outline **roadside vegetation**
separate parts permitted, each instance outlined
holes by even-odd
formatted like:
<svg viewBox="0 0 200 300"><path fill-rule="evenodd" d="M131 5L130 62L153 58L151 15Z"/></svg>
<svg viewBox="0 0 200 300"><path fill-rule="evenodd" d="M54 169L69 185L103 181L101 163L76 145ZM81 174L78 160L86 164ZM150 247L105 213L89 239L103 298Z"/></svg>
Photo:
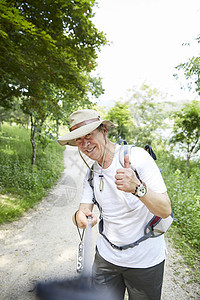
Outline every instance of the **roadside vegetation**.
<svg viewBox="0 0 200 300"><path fill-rule="evenodd" d="M193 281L199 282L200 260L199 262L200 244L200 188L199 184L200 172L200 160L191 162L187 175L185 169L185 160L178 158L175 159L172 153L167 153L164 151L158 153L157 154L159 167L162 169L162 174L168 189L168 193L170 197L175 220L172 225L167 235L173 243L174 247L177 249L184 259L184 261L190 268L186 270L190 276L190 280Z"/></svg>
<svg viewBox="0 0 200 300"><path fill-rule="evenodd" d="M43 151L42 146L38 146L37 158L34 167L31 163L32 155L32 150L30 140L30 132L22 127L3 124L0 133L0 213L0 224L8 221L12 221L19 217L27 210L31 208L47 194L48 189L53 186L60 176L64 168L63 161L63 148L58 145L55 141L51 140Z"/></svg>
<svg viewBox="0 0 200 300"><path fill-rule="evenodd" d="M199 184L200 172L200 161L192 162L190 168L189 173L190 174L186 175L184 165L185 164L184 160L175 159L172 154L168 155L165 153L159 153L159 158L158 162L162 170L162 176L163 176L168 189L168 193L172 202L172 206L174 211L175 219L177 219L174 224L179 230L180 234L184 235L190 245L196 249L200 250L200 242L199 238L200 234L200 188Z"/></svg>

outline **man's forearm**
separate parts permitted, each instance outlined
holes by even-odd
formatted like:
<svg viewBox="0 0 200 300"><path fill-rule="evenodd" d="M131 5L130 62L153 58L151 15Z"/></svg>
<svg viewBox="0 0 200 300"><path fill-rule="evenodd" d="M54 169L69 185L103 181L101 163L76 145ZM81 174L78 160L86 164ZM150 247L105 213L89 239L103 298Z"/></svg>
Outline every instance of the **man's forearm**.
<svg viewBox="0 0 200 300"><path fill-rule="evenodd" d="M163 218L167 218L171 213L171 203L168 195L167 192L163 193L157 193L153 191L149 188L147 186L147 192L144 197L139 198L144 204L153 214Z"/></svg>

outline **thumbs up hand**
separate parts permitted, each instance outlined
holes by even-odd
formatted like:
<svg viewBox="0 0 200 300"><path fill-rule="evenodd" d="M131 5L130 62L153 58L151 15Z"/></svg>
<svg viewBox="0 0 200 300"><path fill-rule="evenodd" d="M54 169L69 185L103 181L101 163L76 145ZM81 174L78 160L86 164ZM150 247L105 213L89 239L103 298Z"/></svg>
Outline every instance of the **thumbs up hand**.
<svg viewBox="0 0 200 300"><path fill-rule="evenodd" d="M124 168L130 168L130 165L129 156L127 153L124 158Z"/></svg>
<svg viewBox="0 0 200 300"><path fill-rule="evenodd" d="M136 188L140 183L140 182L136 176L135 173L130 167L129 155L127 153L124 158L124 168L121 168L116 171L115 179L115 183L117 187L119 190L131 193L135 193Z"/></svg>

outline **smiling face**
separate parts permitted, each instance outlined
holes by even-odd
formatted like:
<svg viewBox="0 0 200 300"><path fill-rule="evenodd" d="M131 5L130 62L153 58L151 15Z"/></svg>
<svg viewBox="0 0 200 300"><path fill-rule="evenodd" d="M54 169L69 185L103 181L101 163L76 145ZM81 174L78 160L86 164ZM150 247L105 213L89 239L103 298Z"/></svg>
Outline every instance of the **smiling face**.
<svg viewBox="0 0 200 300"><path fill-rule="evenodd" d="M90 133L82 137L76 139L76 144L81 152L88 156L91 159L97 161L100 165L102 162L104 153L105 145L105 141L107 133L107 129L104 127L99 130L100 129L96 129Z"/></svg>

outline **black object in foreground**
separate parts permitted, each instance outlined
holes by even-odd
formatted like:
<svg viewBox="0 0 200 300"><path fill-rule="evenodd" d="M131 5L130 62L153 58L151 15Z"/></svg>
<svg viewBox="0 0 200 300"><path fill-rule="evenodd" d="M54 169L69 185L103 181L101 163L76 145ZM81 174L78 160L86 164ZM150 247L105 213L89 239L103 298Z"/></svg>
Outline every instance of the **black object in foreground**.
<svg viewBox="0 0 200 300"><path fill-rule="evenodd" d="M114 294L110 291L104 291L103 287L96 289L91 283L91 279L92 278L88 277L81 276L76 278L62 281L58 281L42 283L38 283L37 288L37 295L38 299L43 300L103 300L115 300Z"/></svg>
<svg viewBox="0 0 200 300"><path fill-rule="evenodd" d="M85 236L84 245L82 242L83 234L81 238L81 243L79 243L78 260L78 272L82 272L80 276L74 278L61 281L57 281L43 282L37 284L37 296L39 300L103 300L116 300L116 297L114 297L114 293L103 286L94 287L91 266L92 255L91 248L91 242L92 236L91 232L92 226L92 220L90 216L88 218L88 224L86 229ZM81 244L81 249L79 248Z"/></svg>

